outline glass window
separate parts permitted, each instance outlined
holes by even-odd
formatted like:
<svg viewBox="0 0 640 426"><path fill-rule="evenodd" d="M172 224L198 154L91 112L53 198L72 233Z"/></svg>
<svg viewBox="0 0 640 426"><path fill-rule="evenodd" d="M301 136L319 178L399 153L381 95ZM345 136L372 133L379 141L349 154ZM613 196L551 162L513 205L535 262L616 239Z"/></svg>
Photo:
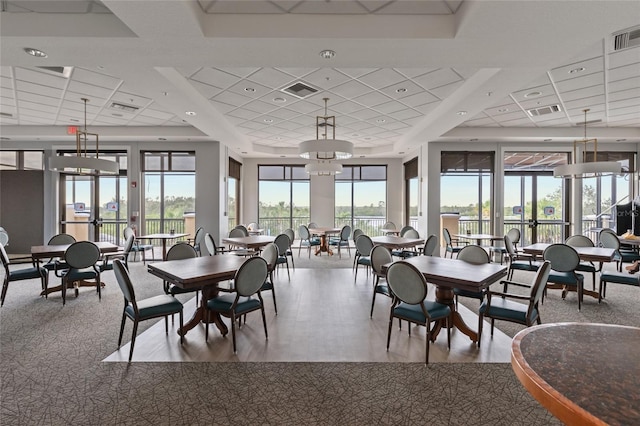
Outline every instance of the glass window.
<svg viewBox="0 0 640 426"><path fill-rule="evenodd" d="M42 151L0 151L0 170L44 170L44 155Z"/></svg>
<svg viewBox="0 0 640 426"><path fill-rule="evenodd" d="M366 235L377 235L386 221L386 179L387 167L375 165L370 166L343 166L343 173L336 175L335 184L335 226L349 225L354 229L362 229Z"/></svg>
<svg viewBox="0 0 640 426"><path fill-rule="evenodd" d="M277 235L285 229L290 228L297 232L298 227L303 224L308 224L310 219L310 181L303 165L259 165L258 170L259 181L258 186L258 222L267 235Z"/></svg>

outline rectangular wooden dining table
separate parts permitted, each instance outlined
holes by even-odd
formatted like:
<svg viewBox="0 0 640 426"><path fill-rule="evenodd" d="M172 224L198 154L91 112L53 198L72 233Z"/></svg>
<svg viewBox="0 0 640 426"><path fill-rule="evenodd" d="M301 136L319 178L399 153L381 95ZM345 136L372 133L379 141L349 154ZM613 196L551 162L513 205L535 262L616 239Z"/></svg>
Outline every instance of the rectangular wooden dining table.
<svg viewBox="0 0 640 426"><path fill-rule="evenodd" d="M228 245L233 246L242 247L246 249L259 249L270 243L274 242L275 238L271 236L253 235L243 237L237 237L223 238L222 241Z"/></svg>
<svg viewBox="0 0 640 426"><path fill-rule="evenodd" d="M201 302L191 319L184 324L182 328L178 330L178 334L183 335L200 323L206 320L205 313L205 305L208 300L216 296L220 290L219 283L234 278L236 272L246 259L242 257L229 255L213 255L180 260L157 262L147 266L149 273L184 289L202 289ZM219 315L213 315L213 321L224 336L228 333L228 328L223 322Z"/></svg>
<svg viewBox="0 0 640 426"><path fill-rule="evenodd" d="M333 251L329 248L329 239L330 235L335 234L339 234L342 228L330 227L318 227L316 228L308 228L310 234L315 236L319 236L321 240L321 243L316 250L316 256L323 252L327 252L330 256L333 255Z"/></svg>
<svg viewBox="0 0 640 426"><path fill-rule="evenodd" d="M138 239L159 240L162 242L162 259L166 261L167 245L167 241L170 240L186 237L190 235L189 233L156 233L152 234L149 234L135 237Z"/></svg>
<svg viewBox="0 0 640 426"><path fill-rule="evenodd" d="M479 264L473 264L461 260L420 255L409 258L403 261L412 264L422 273L428 282L436 285L436 301L449 306L453 314L453 327L457 328L474 342L478 342L478 334L467 325L456 308L453 290L455 288L478 292L496 282L507 274L507 267L495 263ZM436 338L441 328L446 327L446 320L442 320L435 325L432 334L432 341ZM382 267L388 267L390 263Z"/></svg>
<svg viewBox="0 0 640 426"><path fill-rule="evenodd" d="M424 239L407 238L391 235L387 235L385 236L377 236L371 238L373 243L377 245L381 245L391 249L415 248L416 246L424 244Z"/></svg>

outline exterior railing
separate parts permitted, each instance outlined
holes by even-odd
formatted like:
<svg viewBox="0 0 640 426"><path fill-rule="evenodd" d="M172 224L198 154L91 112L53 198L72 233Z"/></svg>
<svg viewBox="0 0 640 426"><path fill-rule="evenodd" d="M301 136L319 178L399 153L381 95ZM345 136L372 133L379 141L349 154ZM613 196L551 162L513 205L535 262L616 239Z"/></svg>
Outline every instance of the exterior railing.
<svg viewBox="0 0 640 426"><path fill-rule="evenodd" d="M173 230L177 233L185 233L185 222L184 218L176 218L174 219L164 219L164 229L161 229L162 221L161 219L144 219L145 229L144 233L149 234L165 232L169 232ZM129 225L124 221L103 221L100 230L100 234L99 241L104 241L119 245L124 244L124 238L123 236L125 227Z"/></svg>

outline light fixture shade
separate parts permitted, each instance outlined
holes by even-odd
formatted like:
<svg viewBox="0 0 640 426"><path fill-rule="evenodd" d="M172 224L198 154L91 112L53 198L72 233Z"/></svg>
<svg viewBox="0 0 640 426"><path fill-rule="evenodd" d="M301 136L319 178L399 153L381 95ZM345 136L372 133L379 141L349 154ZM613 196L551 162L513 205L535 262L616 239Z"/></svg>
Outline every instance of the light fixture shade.
<svg viewBox="0 0 640 426"><path fill-rule="evenodd" d="M554 177L577 178L585 178L610 175L623 173L622 167L620 163L613 161L607 162L592 162L567 164L556 167L553 171Z"/></svg>
<svg viewBox="0 0 640 426"><path fill-rule="evenodd" d="M119 174L119 163L111 160L90 157L71 155L73 156L54 156L49 159L49 170L70 173L91 175L96 174Z"/></svg>
<svg viewBox="0 0 640 426"><path fill-rule="evenodd" d="M322 162L312 163L305 165L305 170L308 174L312 175L323 176L330 176L342 173L343 168L341 164L337 163L326 162Z"/></svg>
<svg viewBox="0 0 640 426"><path fill-rule="evenodd" d="M299 156L306 159L329 160L335 160L348 159L353 156L353 143L345 140L331 139L313 139L311 140L304 141L299 144Z"/></svg>

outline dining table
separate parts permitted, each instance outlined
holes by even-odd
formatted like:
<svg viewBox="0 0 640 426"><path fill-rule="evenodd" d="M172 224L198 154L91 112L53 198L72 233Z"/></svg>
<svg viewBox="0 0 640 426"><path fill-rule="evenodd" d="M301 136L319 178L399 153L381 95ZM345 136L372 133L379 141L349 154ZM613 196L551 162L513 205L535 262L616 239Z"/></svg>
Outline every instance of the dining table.
<svg viewBox="0 0 640 426"><path fill-rule="evenodd" d="M375 245L381 245L386 247L391 250L398 249L414 248L425 243L424 239L418 238L409 238L401 237L393 235L387 235L385 236L378 236L370 238Z"/></svg>
<svg viewBox="0 0 640 426"><path fill-rule="evenodd" d="M258 250L266 245L275 241L275 237L271 236L254 235L250 235L245 237L231 237L223 238L222 241L227 244L231 246L237 247L241 247L247 249Z"/></svg>
<svg viewBox="0 0 640 426"><path fill-rule="evenodd" d="M329 239L331 235L338 234L341 232L342 228L330 227L314 227L308 229L311 235L320 237L321 244L317 247L315 254L316 256L324 252L328 253L329 256L333 255L333 251L329 248Z"/></svg>
<svg viewBox="0 0 640 426"><path fill-rule="evenodd" d="M474 239L477 245L482 245L482 241L490 241L491 244L494 241L498 241L503 240L504 236L500 236L491 234L477 233L465 233L463 234L454 234L453 236L459 239L471 240L472 242Z"/></svg>
<svg viewBox="0 0 640 426"><path fill-rule="evenodd" d="M46 245L32 246L30 250L32 259L37 262L47 259L56 258L64 258L65 251L72 244L63 244L61 245ZM97 246L101 253L112 253L117 252L121 249L118 245L108 242L101 241L99 242L92 242ZM45 290L43 290L40 295L45 295L62 290L62 285L49 287ZM76 284L80 287L88 286L95 287L96 283L87 283L81 281ZM100 285L104 287L104 281Z"/></svg>
<svg viewBox="0 0 640 426"><path fill-rule="evenodd" d="M385 235L395 235L399 236L400 232L400 230L399 229L391 228L382 228L380 231Z"/></svg>
<svg viewBox="0 0 640 426"><path fill-rule="evenodd" d="M569 425L640 425L640 358L637 354L640 343L640 328L620 325L592 323L550 323L526 328L514 336L511 348L511 365L520 382L531 395L563 423Z"/></svg>
<svg viewBox="0 0 640 426"><path fill-rule="evenodd" d="M453 318L452 327L455 327L470 338L474 343L478 343L478 333L467 325L456 308L453 289L457 288L477 292L489 287L507 274L507 267L496 263L474 264L455 259L419 255L403 260L415 266L424 276L427 282L436 285L435 297L437 302L449 306L452 312ZM432 332L432 339L434 342L440 330L447 326L446 320L441 320L436 323ZM383 271L392 264L383 265Z"/></svg>
<svg viewBox="0 0 640 426"><path fill-rule="evenodd" d="M167 247L167 241L170 240L187 237L191 234L187 233L175 233L168 232L170 233L156 233L139 236L136 236L136 239L156 240L160 240L162 244L162 259L166 261Z"/></svg>
<svg viewBox="0 0 640 426"><path fill-rule="evenodd" d="M220 282L233 279L237 271L246 259L238 256L224 255L214 255L178 260L158 262L147 265L148 272L153 275L184 289L192 289L197 288L202 290L202 296L193 316L178 331L178 335L184 335L201 322L206 321L205 310L206 304L209 299L216 297L220 290ZM213 315L212 320L223 335L228 334L228 328L224 323L219 315Z"/></svg>

